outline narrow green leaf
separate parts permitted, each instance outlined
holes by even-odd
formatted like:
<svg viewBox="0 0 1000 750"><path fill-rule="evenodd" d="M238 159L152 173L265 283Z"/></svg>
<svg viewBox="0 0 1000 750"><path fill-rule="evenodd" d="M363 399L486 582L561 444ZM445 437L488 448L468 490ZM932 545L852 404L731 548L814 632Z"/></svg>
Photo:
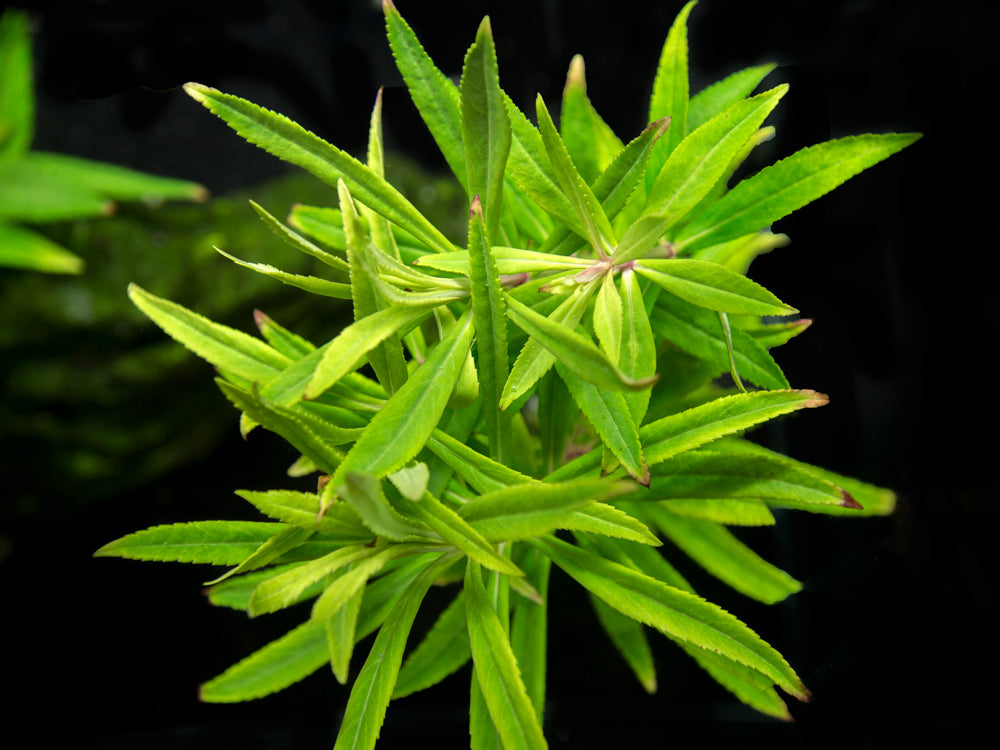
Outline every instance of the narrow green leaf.
<svg viewBox="0 0 1000 750"><path fill-rule="evenodd" d="M423 521L447 542L464 553L470 559L491 570L513 577L523 577L523 573L507 558L492 547L489 540L461 516L427 493L421 501L414 506L414 514Z"/></svg>
<svg viewBox="0 0 1000 750"><path fill-rule="evenodd" d="M313 605L311 616L314 620L328 621L336 615L362 592L369 579L383 569L388 562L413 553L413 549L407 544L392 544L376 552L370 550L372 554L354 561L334 579L329 581L322 593Z"/></svg>
<svg viewBox="0 0 1000 750"><path fill-rule="evenodd" d="M576 54L571 61L562 98L560 118L560 133L571 157L584 180L590 185L608 167L623 148L623 144L595 110L587 95L584 60L582 56Z"/></svg>
<svg viewBox="0 0 1000 750"><path fill-rule="evenodd" d="M869 134L833 140L802 149L739 183L673 237L675 246L688 252L739 237L769 226L774 222L818 198L857 174L917 141L921 136L915 133L877 135Z"/></svg>
<svg viewBox="0 0 1000 750"><path fill-rule="evenodd" d="M483 395L484 410L491 456L502 463L506 462L510 433L510 413L501 413L500 406L502 390L508 378L508 355L506 307L498 270L491 251L481 206L477 197L472 202L469 230L469 258L473 319L476 336L476 349L479 361L479 379Z"/></svg>
<svg viewBox="0 0 1000 750"><path fill-rule="evenodd" d="M650 189L643 214L669 217L669 221L664 231L682 218L710 192L788 89L786 84L751 98L738 102L686 136L675 148L668 158Z"/></svg>
<svg viewBox="0 0 1000 750"><path fill-rule="evenodd" d="M503 741L495 726L481 688L476 667L473 666L470 685L469 718L470 750L505 750Z"/></svg>
<svg viewBox="0 0 1000 750"><path fill-rule="evenodd" d="M569 528L576 511L627 492L635 486L631 482L613 481L598 479L580 479L567 482L549 483L534 482L512 486L482 494L460 507L457 513L475 528L486 539L493 542L526 539L548 533L559 528Z"/></svg>
<svg viewBox="0 0 1000 750"><path fill-rule="evenodd" d="M647 464L651 467L674 456L699 447L719 438L748 429L758 424L802 408L812 408L828 404L827 396L810 390L783 390L754 392L723 397L647 424L640 428L640 435ZM547 477L545 481L561 481L583 475L600 467L601 449L592 451L558 469Z"/></svg>
<svg viewBox="0 0 1000 750"><path fill-rule="evenodd" d="M730 367L730 351L722 324L717 313L693 305L672 295L660 295L650 317L654 331L683 350L717 366L720 371L728 371ZM737 329L731 329L731 338L736 368L742 377L764 388L784 389L789 387L788 381L771 355L751 337Z"/></svg>
<svg viewBox="0 0 1000 750"><path fill-rule="evenodd" d="M583 414L601 439L602 443L625 468L629 475L641 484L648 485L650 476L644 459L638 431L623 393L595 387L573 373L560 362L556 363L557 370Z"/></svg>
<svg viewBox="0 0 1000 750"><path fill-rule="evenodd" d="M252 617L280 610L297 601L299 596L306 588L342 567L375 554L375 550L363 544L356 544L339 549L321 558L304 563L261 582L254 591L249 603L249 613Z"/></svg>
<svg viewBox="0 0 1000 750"><path fill-rule="evenodd" d="M66 185L50 180L44 171L34 168L22 159L0 161L0 221L50 222L113 215L115 208L114 203L95 191L73 185Z"/></svg>
<svg viewBox="0 0 1000 750"><path fill-rule="evenodd" d="M236 494L249 502L264 514L281 521L324 533L349 537L353 536L370 541L371 534L355 511L348 504L337 504L320 512L320 501L317 494L287 490L258 491L238 490Z"/></svg>
<svg viewBox="0 0 1000 750"><path fill-rule="evenodd" d="M356 322L373 315L387 306L371 258L373 251L366 232L362 225L350 193L345 183L341 179L338 183L338 193L347 246L348 261L350 268L351 292L354 303L354 317ZM390 397L404 384L408 375L400 339L394 332L387 332L383 340L369 349L367 358L379 382ZM317 393L317 389L310 384L308 392ZM351 359L349 366L353 367L355 360ZM336 381L328 380L328 384Z"/></svg>
<svg viewBox="0 0 1000 750"><path fill-rule="evenodd" d="M622 331L620 347L617 363L624 374L635 380L652 377L656 372L656 346L648 316L643 300L641 289L633 269L624 269L621 274L619 288L622 307ZM650 401L651 389L638 391L627 391L624 396L634 423L638 426L642 424Z"/></svg>
<svg viewBox="0 0 1000 750"><path fill-rule="evenodd" d="M555 372L550 371L540 380L536 391L538 412L537 418L541 451L541 475L549 474L564 462L564 457L579 416L576 405L563 382Z"/></svg>
<svg viewBox="0 0 1000 750"><path fill-rule="evenodd" d="M454 249L446 237L388 182L359 161L316 136L282 115L262 108L245 100L196 83L188 83L183 87L189 95L222 119L242 137L277 157L303 168L330 185L336 186L339 179L343 178L357 199L394 223L401 225L429 248L438 252L449 252Z"/></svg>
<svg viewBox="0 0 1000 750"><path fill-rule="evenodd" d="M701 520L736 526L773 526L777 522L765 502L750 498L734 498L700 499L681 498L669 501L668 508L671 513L688 519Z"/></svg>
<svg viewBox="0 0 1000 750"><path fill-rule="evenodd" d="M257 396L221 379L216 379L216 383L225 396L241 411L248 415L254 422L280 435L301 453L306 456L326 473L332 473L342 461L344 454L334 445L349 442L358 436L353 430L337 430L336 434L327 429L328 425L302 411L296 411L267 402Z"/></svg>
<svg viewBox="0 0 1000 750"><path fill-rule="evenodd" d="M193 182L149 174L112 164L61 154L34 151L26 154L20 160L23 166L43 175L52 182L67 188L94 193L108 199L119 201L140 201L147 205L155 207L168 200L191 200L204 203L210 196L205 187Z"/></svg>
<svg viewBox="0 0 1000 750"><path fill-rule="evenodd" d="M840 506L835 505L793 506L810 512L831 515L856 517L891 514L895 508L896 496L892 491L818 467L803 463L769 450L746 440L730 438L713 445L713 449L737 454L761 456L793 467L797 470L811 475L820 480L827 481L842 489L846 496ZM775 506L780 505L782 501L774 501Z"/></svg>
<svg viewBox="0 0 1000 750"><path fill-rule="evenodd" d="M557 539L550 538L532 542L574 579L592 593L625 615L656 628L671 638L719 654L762 673L787 692L803 700L810 696L801 681L781 655L735 617L716 606L692 594L662 583L643 574Z"/></svg>
<svg viewBox="0 0 1000 750"><path fill-rule="evenodd" d="M752 337L757 343L765 348L770 349L784 344L810 327L812 323L811 319L799 319L776 322L751 318L738 320L736 324L740 330Z"/></svg>
<svg viewBox="0 0 1000 750"><path fill-rule="evenodd" d="M234 576L264 567L284 557L289 553L293 551L313 535L313 531L291 526L284 526L257 548L234 568L205 584L207 586L215 585Z"/></svg>
<svg viewBox="0 0 1000 750"><path fill-rule="evenodd" d="M555 363L557 355L547 349L539 339L529 336L511 369L501 397L500 409L507 409L516 401L526 394ZM576 327L585 313L593 286L588 285L571 293L549 316L549 322L555 326ZM510 316L510 305L506 312ZM515 298L511 295L507 295L510 300Z"/></svg>
<svg viewBox="0 0 1000 750"><path fill-rule="evenodd" d="M133 533L104 545L94 553L94 557L118 557L140 560L200 563L218 565L237 565L252 554L263 544L284 528L282 524L258 522L220 521L204 521L156 526Z"/></svg>
<svg viewBox="0 0 1000 750"><path fill-rule="evenodd" d="M654 80L649 113L649 122L667 116L671 117L671 127L666 136L658 141L650 154L646 177L646 190L650 190L665 161L688 132L687 117L689 94L687 28L687 19L696 2L692 0L683 7L676 17L669 31L661 52Z"/></svg>
<svg viewBox="0 0 1000 750"><path fill-rule="evenodd" d="M32 50L28 16L25 12L6 9L0 17L0 159L13 159L27 152L34 134L34 93L32 79Z"/></svg>
<svg viewBox="0 0 1000 750"><path fill-rule="evenodd" d="M660 546L661 542L645 524L621 509L611 505L602 503L595 503L574 512L561 524L562 528L573 531L581 531L634 542L644 545Z"/></svg>
<svg viewBox="0 0 1000 750"><path fill-rule="evenodd" d="M651 148L666 131L670 124L670 117L665 117L651 123L634 139L619 151L607 168L597 177L592 186L593 193L599 199L608 219L615 219L625 207L638 184L642 181ZM586 246L586 240L563 225L559 225L549 233L540 250L560 255L568 256ZM625 242L625 237L621 237L620 246Z"/></svg>
<svg viewBox="0 0 1000 750"><path fill-rule="evenodd" d="M594 262L577 258L556 256L551 254L518 248L500 247L491 247L493 261L499 274L537 273L547 271L570 270L582 270ZM413 265L469 276L471 272L470 257L468 252L461 251L453 253L425 255L415 261Z"/></svg>
<svg viewBox="0 0 1000 750"><path fill-rule="evenodd" d="M260 310L254 310L254 316L255 322L263 338L278 352L292 360L298 360L315 351L316 347L311 342L277 323L271 318Z"/></svg>
<svg viewBox="0 0 1000 750"><path fill-rule="evenodd" d="M568 200L584 230L584 235L598 256L607 257L617 243L613 230L600 202L580 175L572 161L540 95L536 98L536 109L539 130L545 148L562 191Z"/></svg>
<svg viewBox="0 0 1000 750"><path fill-rule="evenodd" d="M381 177L385 178L384 161L384 150L382 126L382 88L380 87L377 94L370 121L368 151L368 166L373 172ZM362 212L367 220L373 243L389 256L397 259L401 257L388 220L367 206L362 203Z"/></svg>
<svg viewBox="0 0 1000 750"><path fill-rule="evenodd" d="M781 457L773 455L736 455L723 451L701 449L685 453L659 465L654 473L653 480L645 500L669 500L671 510L676 500L758 500L777 507L791 507L809 510L818 505L827 505L847 508L856 507L857 503L837 485L812 473Z"/></svg>
<svg viewBox="0 0 1000 750"><path fill-rule="evenodd" d="M577 544L585 549L596 553L609 560L616 562L646 575L665 584L695 594L694 589L668 561L656 547L646 544L604 535L597 536L590 534L585 535L574 534ZM642 507L632 503L631 507Z"/></svg>
<svg viewBox="0 0 1000 750"><path fill-rule="evenodd" d="M799 311L780 301L769 291L742 275L731 271L719 264L701 260L675 258L662 260L643 260L635 264L635 270L676 296L697 306L722 312L749 315L790 315Z"/></svg>
<svg viewBox="0 0 1000 750"><path fill-rule="evenodd" d="M364 587L360 586L344 605L340 607L324 622L331 666L335 676L339 683L343 685L347 683L351 658L353 654L357 631L357 626L364 595ZM336 572L328 578L328 584L334 583L352 570L355 566L351 565ZM363 562L369 562L371 558Z"/></svg>
<svg viewBox="0 0 1000 750"><path fill-rule="evenodd" d="M509 173L514 182L524 193L528 199L583 238L587 235L574 210L561 188L548 156L540 133L510 98L504 95L513 135L509 159Z"/></svg>
<svg viewBox="0 0 1000 750"><path fill-rule="evenodd" d="M681 644L684 649L709 675L741 701L752 708L765 714L784 721L794 720L784 702L778 695L771 680L757 671L714 652Z"/></svg>
<svg viewBox="0 0 1000 750"><path fill-rule="evenodd" d="M628 377L591 342L570 328L538 314L507 294L507 314L513 322L544 346L560 363L591 384L609 390L639 390L650 387L655 380L655 376L636 381Z"/></svg>
<svg viewBox="0 0 1000 750"><path fill-rule="evenodd" d="M277 236L291 246L319 260L327 265L345 273L349 271L349 266L345 260L324 250L292 230L279 221L256 202L249 200L250 205L269 229Z"/></svg>
<svg viewBox="0 0 1000 750"><path fill-rule="evenodd" d="M741 431L784 414L804 408L814 408L828 403L828 396L809 390L784 390L780 391L764 391L724 397L644 426L640 431L647 462L651 466L688 450L699 447L716 438Z"/></svg>
<svg viewBox="0 0 1000 750"><path fill-rule="evenodd" d="M245 614L249 605L249 601L255 587L264 580L286 570L290 569L299 563L275 564L267 568L236 576L229 577L223 582L210 586L203 592L214 606L221 606L241 611ZM318 596L322 589L322 581L306 589L299 598L303 601Z"/></svg>
<svg viewBox="0 0 1000 750"><path fill-rule="evenodd" d="M415 105L450 167L463 186L467 187L467 174L462 133L460 93L454 83L437 68L418 40L411 28L401 16L392 2L383 2L388 38L394 58Z"/></svg>
<svg viewBox="0 0 1000 750"><path fill-rule="evenodd" d="M216 247L215 250L234 263L240 266L277 280L287 285L292 286L317 295L342 299L351 299L352 294L350 285L344 283L331 281L313 276L295 274L282 271L268 264L244 261Z"/></svg>
<svg viewBox="0 0 1000 750"><path fill-rule="evenodd" d="M49 273L77 274L82 272L84 267L83 259L40 234L17 226L0 223L0 266L18 268Z"/></svg>
<svg viewBox="0 0 1000 750"><path fill-rule="evenodd" d="M334 484L335 480L329 482L337 496L348 502L353 506L365 523L377 536L399 541L426 538L429 534L428 529L421 524L412 522L397 511L383 494L379 480L371 475L349 472L343 475L343 483Z"/></svg>
<svg viewBox="0 0 1000 750"><path fill-rule="evenodd" d="M775 64L765 64L740 70L709 86L690 98L687 115L687 128L690 133L703 124L749 95L776 66Z"/></svg>
<svg viewBox="0 0 1000 750"><path fill-rule="evenodd" d="M511 177L509 171L505 173L504 190L504 209L501 214L502 234L506 237L505 244L528 245L532 244L541 245L553 229L554 223L546 212L529 199L524 192Z"/></svg>
<svg viewBox="0 0 1000 750"><path fill-rule="evenodd" d="M325 664L329 656L322 623L306 622L247 657L218 676L202 685L198 695L202 701L214 703L227 703L256 699L281 690L313 673Z"/></svg>
<svg viewBox="0 0 1000 750"><path fill-rule="evenodd" d="M539 721L524 684L506 632L483 584L479 566L471 560L467 565L465 578L466 608L469 636L477 679L494 725L501 737L505 748L512 749L536 750L548 747Z"/></svg>
<svg viewBox="0 0 1000 750"><path fill-rule="evenodd" d="M440 430L434 430L426 446L465 481L479 493L484 494L504 487L531 482L531 478L478 452Z"/></svg>
<svg viewBox="0 0 1000 750"><path fill-rule="evenodd" d="M435 562L428 564L401 596L388 615L355 682L349 698L334 750L372 750L375 746L396 681L408 636L420 604L436 577L454 562L454 557L445 554Z"/></svg>
<svg viewBox="0 0 1000 750"><path fill-rule="evenodd" d="M471 311L467 311L445 338L437 344L431 355L372 419L369 426L347 454L334 479L338 484L348 471L384 476L402 467L422 449L438 424L457 381L470 347L473 333Z"/></svg>
<svg viewBox="0 0 1000 750"><path fill-rule="evenodd" d="M213 365L252 382L264 382L289 365L291 360L260 340L247 334L211 321L177 304L153 295L134 284L128 286L129 295L134 304L174 339Z"/></svg>
<svg viewBox="0 0 1000 750"><path fill-rule="evenodd" d="M788 236L784 234L774 234L766 230L701 249L692 255L697 259L709 261L721 264L738 273L746 275L752 261L758 256L769 252L774 249L787 246L790 241Z"/></svg>
<svg viewBox="0 0 1000 750"><path fill-rule="evenodd" d="M774 604L801 590L802 585L790 575L764 560L729 532L724 526L710 522L683 518L669 512L669 504L650 504L646 511L661 532L707 571L743 594L767 604Z"/></svg>
<svg viewBox="0 0 1000 750"><path fill-rule="evenodd" d="M458 595L440 615L422 641L408 655L400 670L392 698L397 699L433 686L465 665L471 657L466 618L465 591L459 591Z"/></svg>
<svg viewBox="0 0 1000 750"><path fill-rule="evenodd" d="M518 545L516 562L525 572L525 579L538 593L540 600L534 601L525 597L518 597L513 604L510 633L511 648L519 665L524 683L539 721L543 720L546 686L547 638L548 622L548 586L551 561L536 549L523 545Z"/></svg>
<svg viewBox="0 0 1000 750"><path fill-rule="evenodd" d="M468 51L464 62L460 88L462 133L468 177L468 192L470 200L478 196L482 203L488 245L495 245L500 225L504 172L511 144L511 128L498 78L496 55L489 18L485 17L480 25L475 41Z"/></svg>
<svg viewBox="0 0 1000 750"><path fill-rule="evenodd" d="M363 317L346 327L330 342L316 368L303 394L304 398L315 399L343 377L358 368L363 362L364 357L383 341L405 329L412 327L430 314L428 306L406 307L392 306Z"/></svg>
<svg viewBox="0 0 1000 750"><path fill-rule="evenodd" d="M614 273L606 273L595 301L593 320L594 330L597 336L598 342L610 361L617 366L621 348L623 320L622 300L614 283Z"/></svg>

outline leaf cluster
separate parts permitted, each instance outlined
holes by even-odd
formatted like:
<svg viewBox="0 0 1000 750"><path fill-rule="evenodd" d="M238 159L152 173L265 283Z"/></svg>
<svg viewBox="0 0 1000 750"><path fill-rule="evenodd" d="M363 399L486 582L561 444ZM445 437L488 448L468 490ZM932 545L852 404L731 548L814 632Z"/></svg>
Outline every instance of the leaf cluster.
<svg viewBox="0 0 1000 750"><path fill-rule="evenodd" d="M192 182L151 175L114 165L60 154L29 151L34 132L34 101L31 46L27 14L7 9L0 18L0 265L52 273L81 273L84 264L81 258L39 232L22 226L112 215L118 201L139 201L152 206L174 199L204 201L209 197L205 188Z"/></svg>
<svg viewBox="0 0 1000 750"><path fill-rule="evenodd" d="M395 6L384 3L389 43L414 103L468 197L468 232L463 244L451 241L384 177L381 96L375 99L366 160L360 161L279 114L206 86L188 83L187 92L251 143L312 173L338 190L337 207L294 206L285 223L255 205L267 228L329 268L328 276L297 276L263 264L238 263L311 293L353 301L354 321L319 347L261 313L258 339L132 285L131 300L168 334L216 367L220 390L239 412L243 434L259 428L279 434L301 454L289 474L318 473L317 491L239 491L269 522L206 521L147 529L108 544L96 554L228 566L209 586L211 601L258 616L311 601L305 623L202 686L202 699L222 702L252 699L281 689L329 663L339 682L349 680L355 643L378 631L351 690L336 747L374 747L390 699L428 688L471 661L470 731L473 746L543 747L548 580L552 564L587 590L608 636L647 691L657 686L649 633L674 641L736 698L771 717L790 718L779 691L805 701L810 693L783 657L735 616L700 597L657 548L678 550L737 591L764 603L779 602L802 585L742 543L729 527L773 525L775 507L857 517L892 511L892 493L773 453L746 440L743 433L770 419L827 403L826 395L791 387L770 352L807 328L795 309L745 275L753 258L787 242L770 225L916 140L916 134L861 135L809 147L730 186L730 178L751 150L774 132L765 122L787 89L784 84L753 94L773 65L743 70L693 96L689 95L685 5L667 36L656 74L647 127L626 143L611 131L587 98L582 58L573 58L557 122L540 96L531 119L501 89L489 19L481 23L456 85L437 68ZM403 661L410 629L426 592L434 583L452 587L455 598Z"/></svg>

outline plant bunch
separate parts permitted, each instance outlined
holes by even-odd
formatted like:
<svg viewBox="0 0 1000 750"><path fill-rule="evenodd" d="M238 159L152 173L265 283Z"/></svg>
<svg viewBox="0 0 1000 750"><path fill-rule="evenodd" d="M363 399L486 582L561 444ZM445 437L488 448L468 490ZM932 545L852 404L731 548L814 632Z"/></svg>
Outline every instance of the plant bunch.
<svg viewBox="0 0 1000 750"><path fill-rule="evenodd" d="M31 46L27 15L8 9L0 18L0 265L53 273L80 273L84 264L81 258L47 237L19 224L33 224L112 215L116 201L141 201L154 206L171 199L204 201L209 196L204 187L192 182L151 175L118 166L55 153L29 151L34 131L34 101Z"/></svg>
<svg viewBox="0 0 1000 750"><path fill-rule="evenodd" d="M810 693L783 657L735 616L698 596L657 547L665 540L742 594L772 604L799 590L800 583L744 546L727 527L774 524L773 508L856 516L891 512L893 493L776 454L743 438L743 432L778 416L827 403L826 395L791 387L769 351L805 330L809 321L745 274L752 259L788 241L771 224L918 139L916 134L861 135L808 147L730 186L730 178L752 149L774 134L764 123L788 88L784 84L752 94L774 65L744 69L691 97L688 93L686 4L670 30L657 68L647 128L625 143L602 120L587 97L582 59L573 58L557 124L540 96L532 120L501 90L489 20L483 19L456 85L437 68L390 0L384 2L388 40L414 103L468 197L468 235L455 243L429 221L384 178L381 97L376 98L365 164L277 113L198 83L186 91L248 141L338 187L338 207L294 206L286 225L255 204L267 227L327 267L326 276L293 275L263 264L234 261L309 292L353 301L354 321L319 347L258 312L260 339L219 324L132 285L131 299L166 332L219 369L218 386L239 412L243 434L260 427L280 435L302 455L289 474L319 473L316 492L238 490L269 522L206 521L154 527L109 543L96 554L230 566L208 589L211 602L261 615L311 600L305 622L202 686L204 701L241 701L273 693L330 663L338 681L347 683L355 643L378 633L352 685L336 748L374 746L390 700L430 687L472 660L470 727L473 746L543 747L548 589L552 564L588 591L598 619L642 685L651 692L657 684L648 638L652 630L674 641L737 699L770 716L790 718L778 691L806 700ZM423 639L403 658L412 624L429 589L436 584L452 586L455 595Z"/></svg>

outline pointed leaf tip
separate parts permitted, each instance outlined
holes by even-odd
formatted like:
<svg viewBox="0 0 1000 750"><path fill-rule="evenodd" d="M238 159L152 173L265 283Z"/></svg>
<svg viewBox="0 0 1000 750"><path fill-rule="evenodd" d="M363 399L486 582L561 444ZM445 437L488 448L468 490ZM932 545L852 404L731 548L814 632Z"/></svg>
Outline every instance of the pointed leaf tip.
<svg viewBox="0 0 1000 750"><path fill-rule="evenodd" d="M477 193L473 198L470 207L470 215L474 217L478 216L482 216L483 213L481 200L479 195Z"/></svg>
<svg viewBox="0 0 1000 750"><path fill-rule="evenodd" d="M798 392L804 395L812 397L804 404L804 408L814 408L823 406L829 403L829 397L825 394L807 389L798 389Z"/></svg>
<svg viewBox="0 0 1000 750"><path fill-rule="evenodd" d="M666 133L672 121L672 116L664 116L652 122L647 126L647 130L652 130L656 131L653 140L654 144L660 137Z"/></svg>
<svg viewBox="0 0 1000 750"><path fill-rule="evenodd" d="M189 82L183 85L184 91L192 98L200 103L205 103L206 96L205 95L207 92L216 91L216 90L202 84L194 82Z"/></svg>
<svg viewBox="0 0 1000 750"><path fill-rule="evenodd" d="M255 323L259 328L267 324L270 320L269 316L259 309L254 309L253 314Z"/></svg>
<svg viewBox="0 0 1000 750"><path fill-rule="evenodd" d="M383 12L396 11L395 6L392 0L383 0Z"/></svg>
<svg viewBox="0 0 1000 750"><path fill-rule="evenodd" d="M860 510L864 509L862 505L849 493L845 490L841 488L841 493L843 499L841 505L846 508Z"/></svg>
<svg viewBox="0 0 1000 750"><path fill-rule="evenodd" d="M577 88L584 93L586 93L586 86L584 58L580 54L576 54L572 58L567 76L566 85L566 89Z"/></svg>

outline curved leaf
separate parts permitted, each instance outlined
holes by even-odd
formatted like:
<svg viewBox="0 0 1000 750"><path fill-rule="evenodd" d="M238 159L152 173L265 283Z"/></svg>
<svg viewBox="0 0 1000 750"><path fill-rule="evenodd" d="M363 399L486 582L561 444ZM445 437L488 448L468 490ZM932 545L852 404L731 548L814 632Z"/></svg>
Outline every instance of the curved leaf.
<svg viewBox="0 0 1000 750"><path fill-rule="evenodd" d="M656 628L669 637L702 649L718 653L765 675L787 692L803 700L808 700L809 694L800 680L781 655L735 617L716 606L692 594L662 583L648 576L557 539L550 538L532 542L575 580L612 607L632 618Z"/></svg>

